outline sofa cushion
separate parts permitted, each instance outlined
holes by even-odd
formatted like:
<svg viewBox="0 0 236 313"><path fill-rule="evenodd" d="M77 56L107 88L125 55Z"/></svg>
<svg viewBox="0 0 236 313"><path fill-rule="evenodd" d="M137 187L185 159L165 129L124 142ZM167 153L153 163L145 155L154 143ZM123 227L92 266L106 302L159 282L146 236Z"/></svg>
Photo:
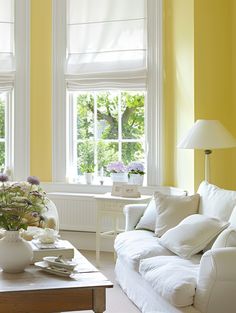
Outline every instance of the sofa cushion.
<svg viewBox="0 0 236 313"><path fill-rule="evenodd" d="M158 238L154 236L153 232L142 230L134 230L132 231L124 232L118 235L115 240L114 247L118 257L123 259L129 267L133 268L134 270L138 271L139 264L140 260L151 257L161 255L173 255L173 253L158 243Z"/></svg>
<svg viewBox="0 0 236 313"><path fill-rule="evenodd" d="M172 251L174 253L184 258L189 258L193 255L203 250L211 241L215 237L229 225L229 223L219 220L215 218L202 215L198 214L194 214L186 218L175 227L167 231L159 240L160 244Z"/></svg>
<svg viewBox="0 0 236 313"><path fill-rule="evenodd" d="M199 201L199 196L198 194L190 196L184 196L166 195L159 192L154 192L154 196L156 204L157 216L156 220L155 233L159 238L168 230L174 227L185 218L190 215L197 213L198 209Z"/></svg>
<svg viewBox="0 0 236 313"><path fill-rule="evenodd" d="M140 230L149 230L154 232L155 230L156 216L157 214L156 209L156 205L155 200L156 199L152 198L144 212L143 216L141 218L135 228L135 229Z"/></svg>
<svg viewBox="0 0 236 313"><path fill-rule="evenodd" d="M195 294L196 283L199 269L200 257L202 257L198 255L191 260L182 259L176 256L162 256L154 257L143 260L141 260L139 270L140 273L143 278L150 283L154 290L173 305L179 307L189 306L193 303L193 299Z"/></svg>
<svg viewBox="0 0 236 313"><path fill-rule="evenodd" d="M212 247L212 249L220 248L231 247L236 247L236 229L231 227L229 227L219 234L219 235L215 241Z"/></svg>
<svg viewBox="0 0 236 313"><path fill-rule="evenodd" d="M218 218L225 221L228 221L232 212L232 211L236 204L236 191L222 189L205 181L203 181L200 185L197 192L200 194L199 213L210 216Z"/></svg>

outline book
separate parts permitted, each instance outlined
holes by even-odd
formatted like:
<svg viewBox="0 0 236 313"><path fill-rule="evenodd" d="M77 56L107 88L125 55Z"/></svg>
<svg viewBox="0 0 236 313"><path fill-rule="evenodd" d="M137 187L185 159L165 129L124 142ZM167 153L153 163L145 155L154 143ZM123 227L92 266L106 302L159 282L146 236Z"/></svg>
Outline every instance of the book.
<svg viewBox="0 0 236 313"><path fill-rule="evenodd" d="M39 243L33 240L29 242L33 250L33 259L31 263L32 265L36 262L40 261L46 256L61 256L66 259L73 259L74 257L74 248L71 244L71 243L66 240L58 240L54 245L48 244L49 245L43 244L41 248Z"/></svg>

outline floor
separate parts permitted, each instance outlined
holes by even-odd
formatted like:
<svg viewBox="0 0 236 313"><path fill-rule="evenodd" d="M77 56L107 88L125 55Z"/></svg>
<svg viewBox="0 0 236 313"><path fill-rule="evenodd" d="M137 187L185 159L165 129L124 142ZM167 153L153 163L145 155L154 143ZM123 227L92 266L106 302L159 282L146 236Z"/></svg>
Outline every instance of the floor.
<svg viewBox="0 0 236 313"><path fill-rule="evenodd" d="M107 289L106 298L107 308L105 312L108 313L141 313L137 308L128 298L123 292L115 280L114 269L114 260L113 253L105 252L101 252L101 263L100 270L109 280L113 282L114 286L113 288ZM85 251L80 251L89 261L95 265L95 251ZM89 313L94 311L86 310L88 311L78 311L81 313Z"/></svg>

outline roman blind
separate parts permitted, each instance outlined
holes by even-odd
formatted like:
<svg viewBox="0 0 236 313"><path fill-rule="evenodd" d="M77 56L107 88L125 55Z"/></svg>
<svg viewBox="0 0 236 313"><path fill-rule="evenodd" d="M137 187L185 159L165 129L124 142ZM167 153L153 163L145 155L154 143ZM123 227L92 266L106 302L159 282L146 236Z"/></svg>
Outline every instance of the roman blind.
<svg viewBox="0 0 236 313"><path fill-rule="evenodd" d="M14 58L14 0L0 0L0 92L7 91L11 90L13 88L14 78L15 65Z"/></svg>
<svg viewBox="0 0 236 313"><path fill-rule="evenodd" d="M147 51L146 16L146 0L67 0L67 51L66 74L67 86L69 90L116 88L145 88L146 84L146 57Z"/></svg>

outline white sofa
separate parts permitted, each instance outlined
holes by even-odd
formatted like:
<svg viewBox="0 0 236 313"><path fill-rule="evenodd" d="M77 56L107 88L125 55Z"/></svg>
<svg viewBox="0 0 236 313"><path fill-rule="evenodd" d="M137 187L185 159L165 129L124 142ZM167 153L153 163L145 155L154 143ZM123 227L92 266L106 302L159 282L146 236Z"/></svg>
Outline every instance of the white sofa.
<svg viewBox="0 0 236 313"><path fill-rule="evenodd" d="M195 255L188 260L181 258L160 244L158 239L153 232L146 230L135 230L135 227L145 211L146 205L129 205L125 206L124 211L126 219L126 231L118 235L114 245L117 256L115 271L117 280L122 289L143 313L178 313L182 312L189 313L236 313L236 248L232 247L228 247L212 249ZM157 273L155 267L159 261L173 265L172 270L176 267L175 276L183 280L189 269L195 283L192 298L193 305L181 306L175 306L158 292L158 288L154 288L155 280L163 279L159 272L158 277L154 277ZM209 216L213 216L220 220L229 221L230 227L236 227L236 192L222 189L203 181L199 188L200 200L198 209L198 213ZM175 289L182 302L182 291L177 286ZM186 286L188 294L191 290ZM165 291L169 292L167 285ZM167 275L167 284L169 276Z"/></svg>

